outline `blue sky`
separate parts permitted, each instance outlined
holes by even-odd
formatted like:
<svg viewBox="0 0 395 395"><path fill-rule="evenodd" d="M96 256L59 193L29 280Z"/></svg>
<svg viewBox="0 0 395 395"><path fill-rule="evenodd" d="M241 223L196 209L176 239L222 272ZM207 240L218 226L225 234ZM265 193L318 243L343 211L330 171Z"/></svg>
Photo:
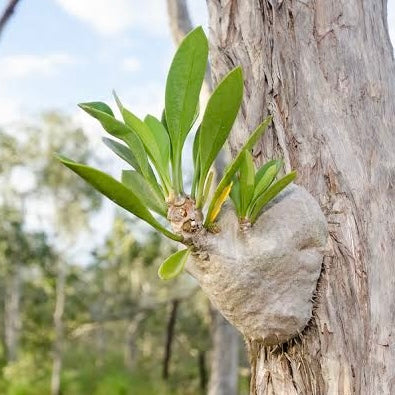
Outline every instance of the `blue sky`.
<svg viewBox="0 0 395 395"><path fill-rule="evenodd" d="M0 126L6 129L16 121L33 119L45 110L54 109L69 113L84 127L101 156L110 158L109 151L99 142L103 133L97 123L75 106L78 102L102 100L113 104L110 90L115 89L124 103L138 115L143 116L147 113L160 114L163 104L165 77L174 49L169 30L165 0L21 0L15 15L8 24L0 40ZM94 220L93 226L98 230L94 238L99 241L111 225L114 209L111 204L106 204L103 211ZM206 0L189 0L190 11L194 24L207 25ZM389 27L393 42L395 42L395 0L389 0ZM92 245L92 235L86 235L80 243ZM119 164L112 168L110 160L106 169L116 174L119 170ZM0 0L1 10L9 0Z"/></svg>
<svg viewBox="0 0 395 395"><path fill-rule="evenodd" d="M22 0L14 17L6 28L0 44L0 123L6 123L19 117L21 113L25 115L34 114L44 109L51 108L61 109L65 111L76 111L76 103L83 101L98 100L109 100L113 87L125 102L129 103L136 112L160 111L166 72L174 49L170 38L165 4L164 0L143 1L123 0L46 0L34 1ZM198 23L204 22L204 0L191 1L193 11ZM0 5L4 6L6 0L0 0Z"/></svg>

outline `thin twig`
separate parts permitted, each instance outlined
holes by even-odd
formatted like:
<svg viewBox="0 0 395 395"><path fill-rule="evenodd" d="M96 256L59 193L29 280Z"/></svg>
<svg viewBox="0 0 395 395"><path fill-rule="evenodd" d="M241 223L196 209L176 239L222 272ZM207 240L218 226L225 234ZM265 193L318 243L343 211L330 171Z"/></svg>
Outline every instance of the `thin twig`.
<svg viewBox="0 0 395 395"><path fill-rule="evenodd" d="M17 5L18 4L20 0L10 0L3 13L0 19L0 37L2 33L5 26L13 14Z"/></svg>

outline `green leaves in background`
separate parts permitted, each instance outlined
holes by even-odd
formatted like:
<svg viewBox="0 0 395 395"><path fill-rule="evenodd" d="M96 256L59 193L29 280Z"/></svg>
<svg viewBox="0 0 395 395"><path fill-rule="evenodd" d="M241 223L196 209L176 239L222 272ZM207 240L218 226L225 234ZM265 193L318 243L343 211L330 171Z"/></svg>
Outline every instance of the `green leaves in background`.
<svg viewBox="0 0 395 395"><path fill-rule="evenodd" d="M110 176L98 170L83 164L76 163L69 159L64 157L58 156L58 159L65 165L81 177L104 195L117 204L143 220L168 237L177 241L181 241L182 237L174 234L162 226L153 216L132 190L127 187Z"/></svg>
<svg viewBox="0 0 395 395"><path fill-rule="evenodd" d="M171 64L166 83L165 102L165 109L167 129L170 137L172 149L173 185L177 193L182 192L182 185L181 158L181 152L187 135L190 130L196 116L199 100L200 91L204 78L208 56L208 42L206 37L202 28L198 27L189 33L181 43L175 55Z"/></svg>
<svg viewBox="0 0 395 395"><path fill-rule="evenodd" d="M202 195L207 173L225 142L230 132L239 110L241 103L243 92L243 81L241 68L237 67L226 75L211 95L206 108L200 128L199 148L200 166L200 174L197 197L197 207L202 207Z"/></svg>
<svg viewBox="0 0 395 395"><path fill-rule="evenodd" d="M190 249L185 249L176 252L170 256L163 262L159 268L158 273L159 277L163 280L168 280L174 278L182 272L190 253Z"/></svg>
<svg viewBox="0 0 395 395"><path fill-rule="evenodd" d="M258 126L248 139L238 154L228 166L224 173L224 174L215 191L212 199L209 206L207 215L204 226L209 227L210 223L214 222L218 214L217 215L213 215L214 208L222 195L224 190L229 186L233 179L240 166L245 151L251 150L264 133L273 118L269 116ZM238 187L235 182L232 189ZM231 194L232 197L232 191Z"/></svg>

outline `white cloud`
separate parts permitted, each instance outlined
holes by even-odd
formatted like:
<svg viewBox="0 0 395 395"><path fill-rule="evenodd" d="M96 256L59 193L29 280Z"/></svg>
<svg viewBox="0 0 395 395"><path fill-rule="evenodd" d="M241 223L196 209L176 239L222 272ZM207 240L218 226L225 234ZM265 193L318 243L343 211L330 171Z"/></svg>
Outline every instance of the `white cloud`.
<svg viewBox="0 0 395 395"><path fill-rule="evenodd" d="M15 100L14 98L4 97L0 97L0 128L12 123L20 119L22 113L21 106L20 102Z"/></svg>
<svg viewBox="0 0 395 395"><path fill-rule="evenodd" d="M70 65L76 63L76 59L65 53L56 53L52 54L42 55L23 54L7 56L1 59L0 60L0 74L2 78L20 78L39 75L51 75L56 74L60 67L66 65Z"/></svg>
<svg viewBox="0 0 395 395"><path fill-rule="evenodd" d="M131 72L135 72L141 70L141 63L139 59L132 57L128 57L130 58L126 58L122 61L122 65L121 65L123 70Z"/></svg>
<svg viewBox="0 0 395 395"><path fill-rule="evenodd" d="M159 33L163 34L168 30L167 25L166 1L162 0L152 0L148 1L144 0L56 0L59 5L62 6L65 11L87 23L93 28L104 35L111 35L120 33L132 27L136 27L145 31L157 34Z"/></svg>

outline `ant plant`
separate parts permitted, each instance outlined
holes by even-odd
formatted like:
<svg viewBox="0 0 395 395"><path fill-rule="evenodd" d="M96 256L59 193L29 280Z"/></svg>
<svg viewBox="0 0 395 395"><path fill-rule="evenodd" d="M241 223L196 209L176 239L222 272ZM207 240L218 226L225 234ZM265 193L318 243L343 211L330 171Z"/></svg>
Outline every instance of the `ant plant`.
<svg viewBox="0 0 395 395"><path fill-rule="evenodd" d="M185 193L181 166L184 143L199 115L199 98L208 59L208 41L202 28L198 26L185 37L175 54L167 78L165 96L165 107L161 120L149 114L142 120L124 107L118 97L114 94L123 121L116 119L110 107L102 102L83 103L78 106L98 120L106 131L118 140L103 138L104 143L116 154L131 166L132 170L123 170L121 182L94 168L78 163L59 155L59 160L109 199L149 224L169 238L184 244L187 248L174 253L161 264L158 274L163 279L170 279L181 273L190 253L195 247L196 236L205 232L219 232L219 228L215 223L222 206L229 195L234 203L242 229L253 225L264 206L291 182L295 179L296 173L292 172L277 181L276 178L282 166L282 162L278 160L269 161L256 172L251 153L252 148L263 134L271 121L270 117L266 118L251 135L236 157L231 161L209 200L213 177L212 165L228 137L240 108L243 94L243 80L241 67L237 67L229 72L218 85L209 99L200 125L197 130L193 146L194 175L190 194ZM167 229L153 212L169 220L172 230Z"/></svg>

